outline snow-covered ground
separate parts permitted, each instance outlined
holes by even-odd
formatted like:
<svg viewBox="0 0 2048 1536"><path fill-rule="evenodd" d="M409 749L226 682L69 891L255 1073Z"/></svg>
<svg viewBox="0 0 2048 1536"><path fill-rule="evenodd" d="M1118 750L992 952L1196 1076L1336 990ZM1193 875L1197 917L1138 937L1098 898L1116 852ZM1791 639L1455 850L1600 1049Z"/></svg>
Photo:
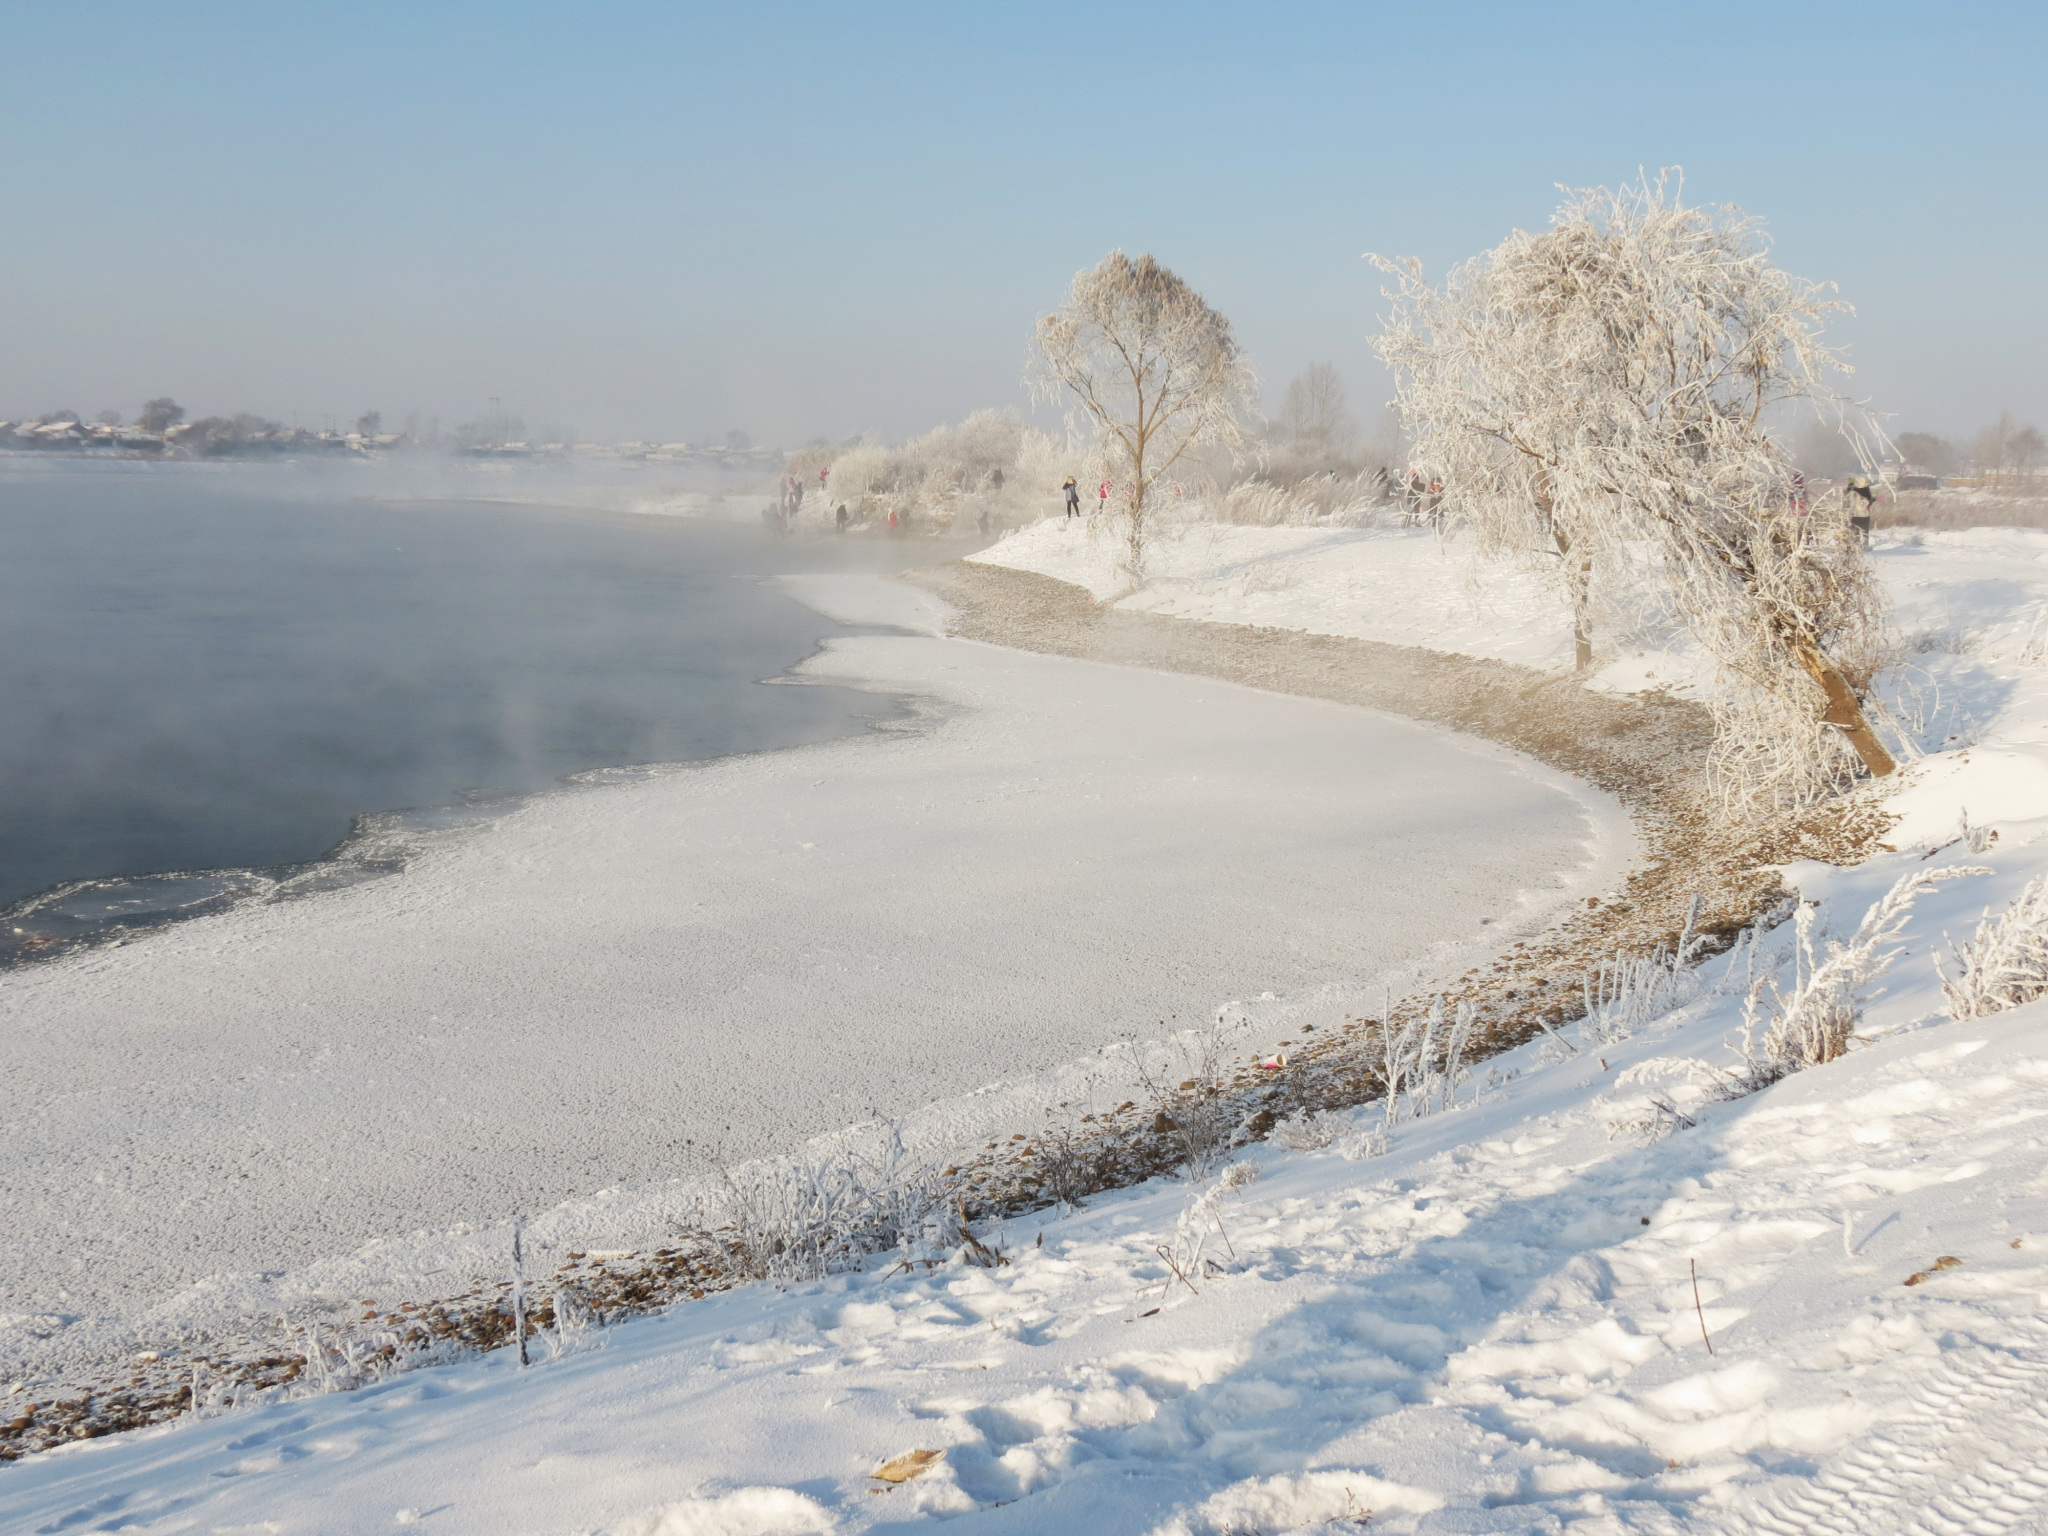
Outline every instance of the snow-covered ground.
<svg viewBox="0 0 2048 1536"><path fill-rule="evenodd" d="M624 1536L885 1531L951 1518L988 1532L1221 1532L1360 1529L1432 1532L2038 1530L2048 1403L2048 1003L1967 1025L1940 1022L1927 941L2009 887L2016 868L1937 890L1870 1025L1877 1043L1749 1099L1714 1105L1686 1064L1723 1062L1739 999L1715 988L1631 1039L1516 1052L1465 1088L1458 1108L1398 1125L1387 1153L1355 1161L1356 1134L1320 1151L1251 1150L1233 1189L1161 1183L1017 1223L998 1236L1009 1263L904 1274L887 1266L809 1286L732 1292L565 1343L561 1354L520 1372L506 1352L349 1394L275 1404L66 1448L0 1472L11 1530L370 1532L414 1525L442 1533L609 1532ZM1875 868L1813 877L1829 918L1851 921L1894 871ZM1652 1143L1637 1129L1659 1089L1700 1122ZM868 1473L912 1449L946 1453L926 1474L891 1490Z"/></svg>
<svg viewBox="0 0 2048 1536"><path fill-rule="evenodd" d="M1052 518L1027 526L968 559L1044 574L1078 586L1124 610L1351 637L1496 659L1545 670L1568 668L1575 661L1568 614L1555 590L1527 571L1475 561L1468 539L1419 528L1267 527L1166 522L1149 550L1147 586L1130 593L1113 524ZM1983 528L1957 532L1891 532L1877 537L1872 552L1904 637L1932 652L2048 656L2048 535L2038 530ZM1696 692L1707 680L1699 659L1685 642L1662 634L1619 657L1606 657L1588 685L1603 690ZM1981 698L1965 708L1997 707Z"/></svg>
<svg viewBox="0 0 2048 1536"><path fill-rule="evenodd" d="M703 1168L699 1153L776 1154L880 1113L913 1116L912 1135L942 1145L1038 1126L1044 1073L1073 1061L1109 1082L1130 1066L1097 1051L1230 1013L1268 1046L1297 1024L1363 1011L1387 971L1420 976L1501 948L1572 896L1610 888L1633 840L1606 799L1492 747L1364 711L1229 685L936 638L931 599L871 577L800 577L791 590L842 616L923 632L836 641L801 674L919 698L918 727L632 777L609 774L427 842L400 877L198 920L122 948L82 954L0 978L8 1109L0 1119L0 1386L113 1347L140 1348L184 1325L340 1307L356 1297L443 1298L503 1269L508 1218L528 1214L537 1258L658 1243L674 1211L671 1178Z"/></svg>
<svg viewBox="0 0 2048 1536"><path fill-rule="evenodd" d="M1895 851L1854 870L1802 864L1785 872L1826 935L1845 936L1902 873L1978 868L1923 895L1858 1050L1744 1099L1714 1098L1755 975L1793 981L1793 924L1707 968L1680 1006L1626 1035L1598 1020L1482 1067L1449 1111L1402 1118L1380 1152L1378 1107L1347 1116L1321 1150L1249 1149L1242 1172L1196 1187L1168 1180L1018 1222L992 1237L1010 1262L990 1270L951 1250L935 1270L890 1264L783 1292L758 1286L559 1343L559 1355L520 1372L505 1352L344 1395L284 1401L64 1448L0 1471L0 1508L16 1529L529 1532L662 1536L883 1531L952 1519L994 1533L1360 1530L1586 1534L2048 1530L2048 1000L1976 1022L1949 1021L1931 958L2048 870L2048 667L2034 638L2048 607L2048 535L1977 531L1884 542L1877 557L1915 657L1899 707L1931 751L1895 793ZM1420 579L1380 580L1369 632L1298 611L1299 626L1460 649ZM944 1451L922 1475L892 1488L867 1474L907 1450ZM1280 611L1217 591L1202 617L1279 624ZM1366 561L1370 541L1344 537L1331 559ZM1322 581L1306 542L1298 590Z"/></svg>
<svg viewBox="0 0 2048 1536"><path fill-rule="evenodd" d="M1558 601L1538 580L1508 569L1475 569L1462 542L1441 540L1427 528L1268 527L1166 522L1148 551L1148 584L1133 594L1118 565L1122 549L1113 522L1093 518L1044 520L1016 531L969 559L1038 572L1085 588L1098 600L1116 598L1121 608L1205 620L1296 629L1504 660L1538 668L1572 664L1573 652L1568 623L1560 626Z"/></svg>

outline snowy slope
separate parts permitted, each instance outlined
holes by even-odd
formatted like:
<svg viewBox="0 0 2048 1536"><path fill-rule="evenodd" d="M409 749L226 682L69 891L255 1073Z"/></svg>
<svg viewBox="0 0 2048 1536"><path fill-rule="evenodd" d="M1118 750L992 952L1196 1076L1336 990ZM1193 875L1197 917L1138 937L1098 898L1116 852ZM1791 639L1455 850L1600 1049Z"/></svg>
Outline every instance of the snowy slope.
<svg viewBox="0 0 2048 1536"><path fill-rule="evenodd" d="M2048 1390L2048 1004L1965 1026L1934 1023L1924 936L1962 913L1959 881L1925 912L1895 994L1872 1013L1879 1043L1750 1099L1713 1105L1675 1069L1624 1078L1642 1062L1722 1058L1737 999L1711 994L1628 1042L1520 1052L1467 1090L1464 1107L1402 1124L1380 1158L1258 1149L1246 1159L1264 1178L1198 1206L1186 1186L1162 1183L1008 1229L1008 1266L848 1276L791 1291L732 1292L621 1327L522 1374L504 1354L350 1394L279 1404L68 1448L0 1472L13 1529L378 1531L415 1523L439 1532L862 1532L955 1518L988 1532L1334 1530L1367 1509L1378 1531L1464 1531L1796 1531L2039 1528ZM1676 1094L1700 1123L1647 1146L1626 1124L1642 1115L1649 1083ZM933 1471L890 1492L865 1476L882 1460L915 1447L948 1453ZM1191 1288L1173 1282L1158 1249L1190 1251L1198 1235L1217 1264ZM1886 872L1835 873L1826 910L1856 909ZM1962 1262L1907 1287L1943 1255Z"/></svg>

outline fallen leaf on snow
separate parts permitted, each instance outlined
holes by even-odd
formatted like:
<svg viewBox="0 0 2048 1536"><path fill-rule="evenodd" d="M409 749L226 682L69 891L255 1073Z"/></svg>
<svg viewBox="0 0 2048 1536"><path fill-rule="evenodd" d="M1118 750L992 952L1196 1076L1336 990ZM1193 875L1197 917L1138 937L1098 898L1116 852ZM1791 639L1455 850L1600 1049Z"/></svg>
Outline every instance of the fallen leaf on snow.
<svg viewBox="0 0 2048 1536"><path fill-rule="evenodd" d="M870 1474L875 1479L893 1484L900 1484L917 1477L945 1458L947 1452L943 1449L913 1449L885 1461Z"/></svg>

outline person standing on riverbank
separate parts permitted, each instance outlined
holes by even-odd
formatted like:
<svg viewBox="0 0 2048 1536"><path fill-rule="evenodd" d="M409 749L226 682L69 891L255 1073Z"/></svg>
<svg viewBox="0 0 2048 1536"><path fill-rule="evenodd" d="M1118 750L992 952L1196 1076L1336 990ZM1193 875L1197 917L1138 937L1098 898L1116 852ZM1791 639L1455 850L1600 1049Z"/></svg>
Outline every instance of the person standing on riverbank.
<svg viewBox="0 0 2048 1536"><path fill-rule="evenodd" d="M1068 519L1080 516L1080 505L1077 478L1071 475L1066 478L1063 488L1065 497L1065 512Z"/></svg>

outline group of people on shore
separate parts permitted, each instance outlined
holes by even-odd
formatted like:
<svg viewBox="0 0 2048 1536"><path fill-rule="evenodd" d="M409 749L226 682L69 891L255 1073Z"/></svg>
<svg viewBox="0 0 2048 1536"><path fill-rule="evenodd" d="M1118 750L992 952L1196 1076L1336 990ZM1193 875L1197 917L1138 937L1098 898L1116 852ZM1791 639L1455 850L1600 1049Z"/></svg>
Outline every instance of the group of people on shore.
<svg viewBox="0 0 2048 1536"><path fill-rule="evenodd" d="M1441 529L1443 518L1444 485L1440 478L1425 479L1418 470L1410 470L1402 484L1400 500L1408 521L1413 524L1425 524Z"/></svg>
<svg viewBox="0 0 2048 1536"><path fill-rule="evenodd" d="M795 530L806 493L806 483L797 476L784 476L779 484L776 501L762 505L761 515L764 527L776 537L786 537ZM892 536L907 534L911 527L911 513L908 508L898 509L892 506L887 514L887 529ZM842 502L833 511L832 524L835 534L843 536L849 531L851 520L847 505ZM830 465L818 470L818 487L820 499L825 499L829 484ZM996 478L1000 485L1000 471Z"/></svg>
<svg viewBox="0 0 2048 1536"><path fill-rule="evenodd" d="M762 507L761 516L764 526L777 537L787 536L795 529L806 494L806 485L802 477L784 476L779 484L777 500ZM848 530L850 520L847 506L842 502L834 511L833 522L836 534L844 535ZM818 470L818 491L823 500L829 485L830 465ZM892 513L891 528L895 528L895 519Z"/></svg>
<svg viewBox="0 0 2048 1536"><path fill-rule="evenodd" d="M1069 475L1063 483L1065 516L1069 519L1081 518L1087 515L1083 510L1077 477ZM1091 510L1096 513L1106 512L1109 500L1116 488L1112 481L1105 479L1095 487L1096 506ZM1171 488L1174 496L1179 499L1184 496L1184 487L1175 483ZM1122 498L1130 500L1133 492L1127 488L1122 491Z"/></svg>
<svg viewBox="0 0 2048 1536"><path fill-rule="evenodd" d="M776 499L763 505L760 514L764 528L779 538L796 531L807 487L799 477L785 475L780 482ZM1005 531L1003 518L991 501L1002 494L1006 481L1003 470L995 467L986 478L986 487L994 496L981 502L977 512L977 530L982 537ZM914 508L892 502L882 515L889 536L908 536L914 529ZM854 525L847 506L843 501L832 511L831 522L836 535L846 535ZM828 499L830 466L818 470L818 491L820 500ZM864 531L872 522L872 514L862 519L861 526ZM955 532L963 532L956 520Z"/></svg>
<svg viewBox="0 0 2048 1536"><path fill-rule="evenodd" d="M779 483L777 501L763 506L761 515L765 527L777 537L786 536L792 529L800 512L806 488L800 477L785 475ZM820 487L822 492L829 470L820 470Z"/></svg>
<svg viewBox="0 0 2048 1536"><path fill-rule="evenodd" d="M1840 500L1849 524L1867 545L1872 532L1874 508L1879 494L1878 486L1866 474L1856 474L1846 477L1840 488ZM1788 510L1796 517L1807 517L1811 510L1807 478L1802 471L1794 471L1792 479Z"/></svg>

